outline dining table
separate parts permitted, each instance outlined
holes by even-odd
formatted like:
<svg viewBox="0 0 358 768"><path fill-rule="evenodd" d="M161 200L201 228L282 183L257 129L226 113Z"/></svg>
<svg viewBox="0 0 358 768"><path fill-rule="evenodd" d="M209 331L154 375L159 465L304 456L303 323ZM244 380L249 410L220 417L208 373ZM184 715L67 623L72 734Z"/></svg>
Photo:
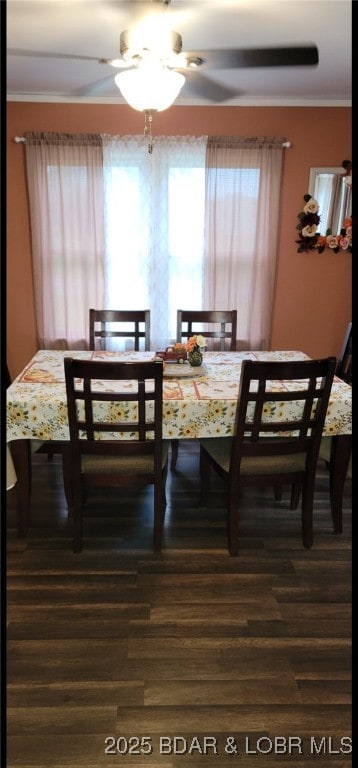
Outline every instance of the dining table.
<svg viewBox="0 0 358 768"><path fill-rule="evenodd" d="M157 359L156 351L139 351L39 350L14 380L7 389L6 422L6 438L13 460L18 497L18 535L25 536L28 530L31 494L31 441L58 445L62 451L69 447L69 432L64 367L64 357L96 360L141 361ZM244 360L274 361L311 359L305 352L294 350L251 351L206 351L203 355L203 364L195 368L185 362L163 363L163 438L173 440L227 437L233 433L242 364ZM352 387L335 376L333 381L323 434L331 438L330 477L330 497L333 528L336 533L342 533L342 508L344 484L352 447ZM289 382L281 381L282 390L289 388Z"/></svg>

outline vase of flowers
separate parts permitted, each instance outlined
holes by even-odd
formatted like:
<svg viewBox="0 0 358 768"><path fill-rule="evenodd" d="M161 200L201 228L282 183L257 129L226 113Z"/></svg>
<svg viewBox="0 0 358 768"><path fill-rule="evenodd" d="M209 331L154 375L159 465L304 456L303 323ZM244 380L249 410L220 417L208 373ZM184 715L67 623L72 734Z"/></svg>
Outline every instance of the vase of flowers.
<svg viewBox="0 0 358 768"><path fill-rule="evenodd" d="M188 361L191 366L198 366L202 365L203 359L203 351L206 346L206 342L205 338L201 335L194 335L188 339L186 345L187 353L187 357Z"/></svg>

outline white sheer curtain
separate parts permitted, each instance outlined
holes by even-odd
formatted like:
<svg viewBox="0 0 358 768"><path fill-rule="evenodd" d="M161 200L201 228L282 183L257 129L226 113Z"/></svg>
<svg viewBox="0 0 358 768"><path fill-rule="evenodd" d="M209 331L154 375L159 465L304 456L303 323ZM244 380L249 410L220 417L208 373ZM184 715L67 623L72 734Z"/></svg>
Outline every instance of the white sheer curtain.
<svg viewBox="0 0 358 768"><path fill-rule="evenodd" d="M151 349L161 349L176 338L176 309L238 309L238 348L269 348L275 277L283 139L173 136L156 136L153 152L149 153L147 136L113 136L26 133L26 155L31 223L34 284L39 347L80 349L88 347L88 308L127 309L151 309Z"/></svg>
<svg viewBox="0 0 358 768"><path fill-rule="evenodd" d="M201 308L201 301L204 237L205 159L207 137L175 136L156 136L153 152L148 154L148 140L146 136L103 136L105 227L106 252L105 271L105 307L109 309L151 309L151 349L161 349L176 337L176 308Z"/></svg>
<svg viewBox="0 0 358 768"><path fill-rule="evenodd" d="M26 132L26 161L31 223L33 271L38 341L40 348L79 349L88 347L88 320L90 307L102 307L104 299L104 238L103 215L103 169L101 136L95 135L39 134Z"/></svg>
<svg viewBox="0 0 358 768"><path fill-rule="evenodd" d="M269 349L276 269L277 240L279 213L283 138L270 138L240 139L236 137L209 137L207 145L206 172L206 195L205 210L206 214L204 267L203 306L208 309L238 309L238 348Z"/></svg>

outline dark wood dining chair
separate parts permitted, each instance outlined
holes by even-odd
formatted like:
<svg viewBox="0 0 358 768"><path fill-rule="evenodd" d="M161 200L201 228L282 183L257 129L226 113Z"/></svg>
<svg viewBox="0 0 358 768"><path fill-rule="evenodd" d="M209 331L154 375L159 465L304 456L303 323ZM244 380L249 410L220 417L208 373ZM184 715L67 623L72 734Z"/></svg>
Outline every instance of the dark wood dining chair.
<svg viewBox="0 0 358 768"><path fill-rule="evenodd" d="M88 491L95 486L136 487L154 486L153 547L155 553L161 550L162 532L166 502L165 487L167 472L169 442L162 440L163 378L163 361L128 362L90 361L66 357L64 361L70 438L70 451L65 455L70 464L69 471L71 479L71 505L73 517L73 552L82 552L83 520L83 510Z"/></svg>
<svg viewBox="0 0 358 768"><path fill-rule="evenodd" d="M200 474L201 478L200 505L206 506L209 494L211 466L226 481L228 488L228 538L230 555L238 555L239 503L241 490L244 485L272 486L296 483L302 490L302 537L304 547L311 548L313 538L313 510L315 475L320 443L336 365L336 358L331 357L320 360L273 362L243 361L242 367L233 437L200 440Z"/></svg>
<svg viewBox="0 0 358 768"><path fill-rule="evenodd" d="M339 356L337 362L335 374L347 384L352 385L352 322L349 322L346 328ZM319 459L323 460L329 473L331 473L332 466L331 461L332 450L335 451L335 437L323 436L321 441L319 453ZM298 507L300 496L300 486L293 485L291 491L291 509L294 510ZM350 457L346 476L352 478L352 461ZM276 499L281 498L281 489L276 489ZM343 495L344 480L342 480L342 485L339 491L336 492Z"/></svg>
<svg viewBox="0 0 358 768"><path fill-rule="evenodd" d="M346 383L352 386L352 322L349 322L347 326L337 364L336 371L336 375ZM323 436L321 443L319 457L325 461L327 469L330 470L330 458L333 438ZM347 476L352 477L352 470L351 461L350 461L347 472Z"/></svg>
<svg viewBox="0 0 358 768"><path fill-rule="evenodd" d="M352 384L352 322L349 322L346 329L340 353L337 364L336 375L348 384Z"/></svg>
<svg viewBox="0 0 358 768"><path fill-rule="evenodd" d="M141 339L144 339L144 348L146 351L150 350L150 310L112 310L104 309L100 310L91 308L89 311L89 340L90 350L101 349L106 349L106 340L109 338L119 338L132 340L134 350L139 351Z"/></svg>
<svg viewBox="0 0 358 768"><path fill-rule="evenodd" d="M223 350L228 349L232 351L236 351L237 319L237 310L229 310L225 311L217 310L210 311L204 310L187 310L177 309L177 342L185 341L192 335L199 334L208 340L208 348Z"/></svg>
<svg viewBox="0 0 358 768"><path fill-rule="evenodd" d="M177 309L177 342L185 342L193 335L199 334L208 340L208 346L214 349L236 351L237 323L237 310L187 310ZM179 450L179 440L173 439L171 442L171 471L176 468Z"/></svg>

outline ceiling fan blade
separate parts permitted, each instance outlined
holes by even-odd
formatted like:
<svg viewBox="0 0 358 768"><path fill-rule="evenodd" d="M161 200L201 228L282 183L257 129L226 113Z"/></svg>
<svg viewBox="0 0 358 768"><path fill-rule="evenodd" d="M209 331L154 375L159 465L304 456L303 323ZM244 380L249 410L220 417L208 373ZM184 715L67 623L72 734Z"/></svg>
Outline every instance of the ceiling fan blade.
<svg viewBox="0 0 358 768"><path fill-rule="evenodd" d="M233 89L215 82L198 71L192 70L189 71L185 70L186 80L182 93L193 94L214 102L222 102L240 96L243 92L237 89Z"/></svg>
<svg viewBox="0 0 358 768"><path fill-rule="evenodd" d="M8 55L30 57L37 58L60 59L84 60L93 61L101 61L98 57L79 55L50 52L31 51L24 49L8 49L7 52Z"/></svg>
<svg viewBox="0 0 358 768"><path fill-rule="evenodd" d="M107 90L113 90L115 72L110 76L108 76L97 81L76 90L72 95L79 98L84 97L108 96ZM118 96L121 95L117 89Z"/></svg>
<svg viewBox="0 0 358 768"><path fill-rule="evenodd" d="M217 49L185 52L184 54L188 61L199 59L203 59L203 66L207 64L211 69L221 69L263 67L313 66L318 64L319 57L316 45L306 45L304 46L298 46L267 48L235 49Z"/></svg>

